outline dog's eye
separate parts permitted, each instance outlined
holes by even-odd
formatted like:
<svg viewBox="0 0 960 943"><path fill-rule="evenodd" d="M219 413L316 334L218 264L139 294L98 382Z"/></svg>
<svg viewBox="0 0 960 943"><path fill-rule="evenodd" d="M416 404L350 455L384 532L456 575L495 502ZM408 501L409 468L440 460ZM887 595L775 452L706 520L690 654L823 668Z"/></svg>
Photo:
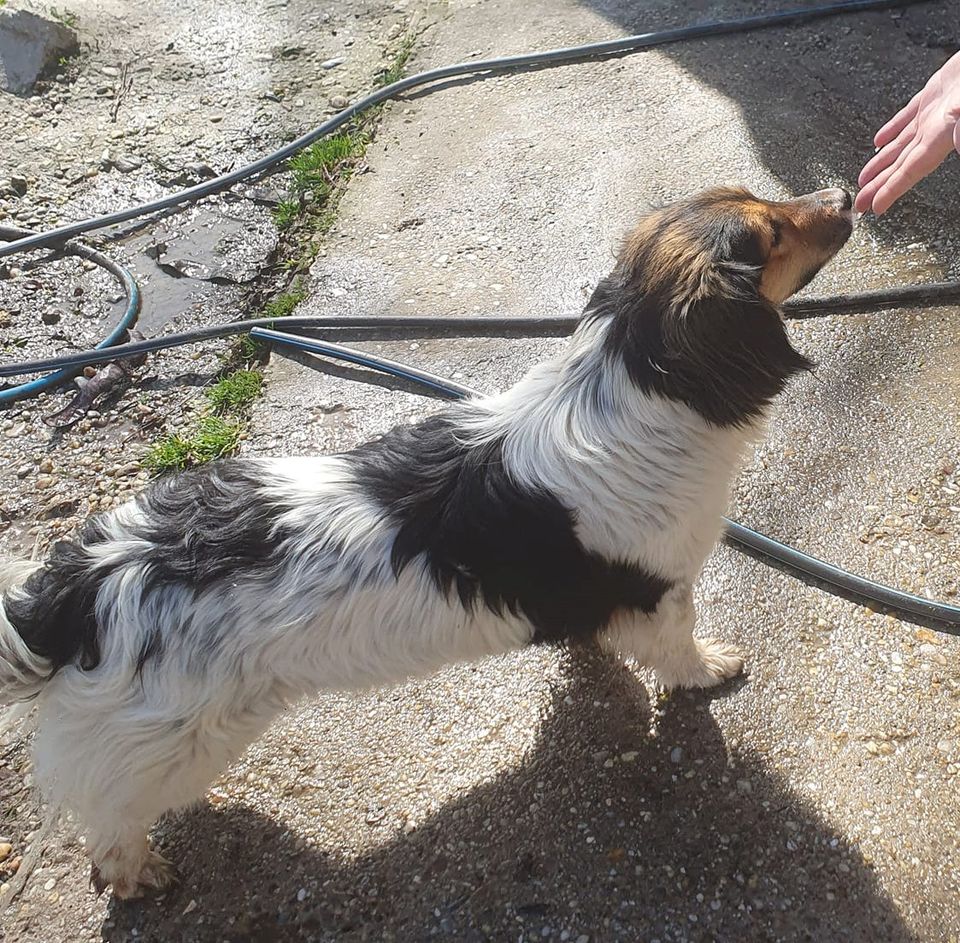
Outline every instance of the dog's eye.
<svg viewBox="0 0 960 943"><path fill-rule="evenodd" d="M774 222L772 229L772 247L775 248L780 245L782 233L782 228L780 223Z"/></svg>

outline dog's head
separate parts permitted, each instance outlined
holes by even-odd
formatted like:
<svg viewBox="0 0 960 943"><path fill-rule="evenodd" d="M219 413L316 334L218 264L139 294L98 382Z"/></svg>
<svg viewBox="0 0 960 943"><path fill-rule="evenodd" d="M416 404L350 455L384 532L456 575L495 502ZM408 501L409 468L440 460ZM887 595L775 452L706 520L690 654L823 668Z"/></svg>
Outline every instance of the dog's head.
<svg viewBox="0 0 960 943"><path fill-rule="evenodd" d="M715 188L647 214L626 240L614 272L600 284L588 305L588 316L614 319L606 335L607 352L622 357L635 384L686 403L716 424L727 425L745 423L760 414L793 374L812 365L790 345L777 305L808 283L845 243L854 228L850 195L840 189L825 190L785 202L764 201L739 188Z"/></svg>

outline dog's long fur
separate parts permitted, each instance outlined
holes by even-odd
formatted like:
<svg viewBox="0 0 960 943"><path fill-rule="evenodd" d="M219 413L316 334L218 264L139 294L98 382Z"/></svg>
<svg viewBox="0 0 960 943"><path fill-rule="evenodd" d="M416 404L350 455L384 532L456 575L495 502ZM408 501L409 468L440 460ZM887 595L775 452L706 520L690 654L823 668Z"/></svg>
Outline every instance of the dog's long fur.
<svg viewBox="0 0 960 943"><path fill-rule="evenodd" d="M710 686L739 672L743 661L727 645L694 640L693 583L717 538L732 478L772 399L807 361L791 346L776 305L833 255L850 233L849 198L832 190L790 203L765 203L740 190L716 190L648 215L628 241L614 272L598 287L568 348L501 395L472 400L341 456L224 461L160 481L136 500L88 522L75 541L58 544L42 566L10 565L0 578L0 702L38 699L37 768L50 802L73 811L86 828L96 881L127 897L170 880L166 862L147 848L146 831L161 812L190 803L292 700L325 688L356 688L426 674L451 661L478 658L534 643L591 638L654 669L664 686Z"/></svg>

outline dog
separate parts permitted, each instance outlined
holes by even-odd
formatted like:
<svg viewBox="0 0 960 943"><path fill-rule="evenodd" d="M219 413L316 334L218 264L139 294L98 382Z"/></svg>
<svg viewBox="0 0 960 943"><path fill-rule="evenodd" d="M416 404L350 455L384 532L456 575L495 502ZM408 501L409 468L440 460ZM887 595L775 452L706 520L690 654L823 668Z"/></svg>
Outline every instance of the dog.
<svg viewBox="0 0 960 943"><path fill-rule="evenodd" d="M833 188L783 202L765 201L739 188L717 188L646 214L625 241L613 270L596 288L566 349L499 395L469 399L344 455L224 460L160 480L131 502L87 521L75 540L57 543L43 563L5 565L0 572L0 703L37 701L36 771L52 808L72 813L86 831L93 885L126 899L165 887L175 878L172 866L148 845L148 829L161 813L198 801L209 785L292 701L324 689L359 689L428 674L447 663L499 654L525 645L592 641L650 669L662 687L708 688L740 673L744 660L729 644L694 637L693 583L718 539L733 477L775 399L792 376L813 366L791 343L777 305L810 281L850 237L854 220L849 193Z"/></svg>

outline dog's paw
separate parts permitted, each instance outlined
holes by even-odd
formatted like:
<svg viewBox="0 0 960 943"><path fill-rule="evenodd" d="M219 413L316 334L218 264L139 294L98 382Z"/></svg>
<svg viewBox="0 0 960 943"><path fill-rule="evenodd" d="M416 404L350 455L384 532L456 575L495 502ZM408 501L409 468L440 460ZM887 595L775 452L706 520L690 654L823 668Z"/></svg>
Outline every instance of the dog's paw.
<svg viewBox="0 0 960 943"><path fill-rule="evenodd" d="M105 864L102 868L92 864L90 882L99 897L108 886L112 887L114 897L120 900L134 900L149 895L163 893L177 882L178 876L174 865L157 852L151 849L147 853L138 873L133 877Z"/></svg>
<svg viewBox="0 0 960 943"><path fill-rule="evenodd" d="M697 640L697 647L701 657L701 664L703 672L703 680L695 687L711 687L737 676L743 671L745 664L744 658L737 648L717 639Z"/></svg>
<svg viewBox="0 0 960 943"><path fill-rule="evenodd" d="M178 882L178 874L175 865L157 852L151 849L137 879L137 884L141 894L158 894L164 892Z"/></svg>
<svg viewBox="0 0 960 943"><path fill-rule="evenodd" d="M684 658L664 664L657 664L654 670L660 685L667 690L675 688L711 688L740 674L744 667L744 659L736 648L716 639L695 639L694 645Z"/></svg>

